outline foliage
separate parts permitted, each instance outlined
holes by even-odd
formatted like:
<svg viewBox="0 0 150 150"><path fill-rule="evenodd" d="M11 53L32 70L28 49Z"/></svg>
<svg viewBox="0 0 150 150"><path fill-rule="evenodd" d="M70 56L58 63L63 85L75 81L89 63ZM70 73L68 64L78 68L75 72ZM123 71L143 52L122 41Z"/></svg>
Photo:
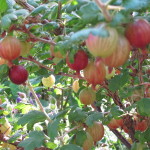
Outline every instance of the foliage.
<svg viewBox="0 0 150 150"><path fill-rule="evenodd" d="M102 139L94 143L92 150L109 149L127 149L138 150L138 148L146 150L150 149L150 85L149 81L150 73L150 60L149 56L150 48L150 39L146 37L150 34L150 0L144 0L70 0L1 0L0 4L0 103L0 149L5 150L13 145L16 149L33 150L51 149L56 150L81 150L87 137L86 135L87 128L92 126L96 122L101 122L104 127L104 135ZM100 77L102 68L104 70L103 75L105 75L105 69L99 66L106 66L102 58L105 54L101 56L93 56L87 45L87 38L99 52L99 47L107 48L108 47L118 49L112 43L107 41L108 37L111 42L114 34L109 31L110 27L115 30L115 41L117 44L119 35L125 36L126 27L138 19L144 19L149 27L145 26L147 33L142 40L148 42L143 48L135 47L130 41L130 53L128 59L122 66L116 67L108 67L107 74L114 72L113 76L104 79L100 82L95 79L90 77ZM70 69L66 62L66 58L69 60L71 65L75 60L80 69L84 60L75 59L75 55L80 49L88 56L88 63L92 62L96 67L91 68L94 71L89 73L89 83L85 77L86 62L82 70ZM11 82L9 75L11 68L16 65L23 66L28 74L28 79L23 83L17 85ZM79 96L81 92L88 87L93 89L96 94L92 98L92 103L82 104ZM107 126L113 118L123 120L123 125L115 129L111 129ZM15 48L15 43L8 43L2 44L3 39L8 36L13 37L19 40ZM135 130L135 126L142 121L146 122L146 130L139 131ZM15 80L21 79L25 74L20 74ZM12 59L7 58L13 54L18 58ZM6 61L1 62L2 57L5 57ZM140 28L138 34L142 34ZM134 38L140 40L140 36ZM4 51L7 47L8 52ZM21 42L25 44L18 45ZM100 44L98 48L96 43ZM74 85L76 81L78 85ZM97 72L96 75L92 72Z"/></svg>

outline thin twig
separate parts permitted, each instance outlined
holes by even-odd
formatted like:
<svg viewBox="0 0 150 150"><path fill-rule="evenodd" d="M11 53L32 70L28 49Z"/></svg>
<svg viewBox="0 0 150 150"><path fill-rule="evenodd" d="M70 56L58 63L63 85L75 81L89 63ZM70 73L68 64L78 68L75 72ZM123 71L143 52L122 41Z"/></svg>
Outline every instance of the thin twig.
<svg viewBox="0 0 150 150"><path fill-rule="evenodd" d="M31 84L29 83L31 82L27 82L27 84L31 92L35 99L35 100L39 107L42 113L43 112L47 118L48 121L51 122L53 121L49 118L49 117L47 113L45 111L40 101L33 88Z"/></svg>
<svg viewBox="0 0 150 150"><path fill-rule="evenodd" d="M118 10L118 11L126 9L124 7L120 6L108 5L107 8L109 10Z"/></svg>

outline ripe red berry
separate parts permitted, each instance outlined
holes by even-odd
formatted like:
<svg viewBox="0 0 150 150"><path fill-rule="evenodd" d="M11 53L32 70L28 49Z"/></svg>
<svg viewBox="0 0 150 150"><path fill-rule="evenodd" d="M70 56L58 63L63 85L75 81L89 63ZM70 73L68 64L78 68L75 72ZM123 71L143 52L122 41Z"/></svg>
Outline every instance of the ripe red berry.
<svg viewBox="0 0 150 150"><path fill-rule="evenodd" d="M109 122L108 127L111 129L117 129L118 127L122 127L123 125L123 119L114 119L114 118Z"/></svg>
<svg viewBox="0 0 150 150"><path fill-rule="evenodd" d="M14 65L10 68L9 73L9 77L12 82L16 84L22 84L26 82L24 81L26 81L28 77L28 73L26 69L22 66L18 65Z"/></svg>
<svg viewBox="0 0 150 150"><path fill-rule="evenodd" d="M81 50L77 50L79 51L75 54L74 59L74 61L75 62L71 63L68 56L66 58L66 62L68 66L72 69L77 71L78 72L86 67L88 63L88 56L85 51Z"/></svg>
<svg viewBox="0 0 150 150"><path fill-rule="evenodd" d="M142 120L141 122L136 122L135 129L135 130L143 132L148 128L148 125L146 120Z"/></svg>
<svg viewBox="0 0 150 150"><path fill-rule="evenodd" d="M132 23L128 24L128 25L125 31L125 35L129 41L132 46L138 48L145 48L150 42L150 24L147 20L143 19L138 19L136 20Z"/></svg>

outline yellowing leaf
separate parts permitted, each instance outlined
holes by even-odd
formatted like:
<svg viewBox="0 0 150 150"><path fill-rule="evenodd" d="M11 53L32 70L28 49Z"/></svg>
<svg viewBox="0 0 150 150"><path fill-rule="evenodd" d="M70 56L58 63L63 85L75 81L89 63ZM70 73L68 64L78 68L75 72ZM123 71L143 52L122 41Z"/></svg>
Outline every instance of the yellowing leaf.
<svg viewBox="0 0 150 150"><path fill-rule="evenodd" d="M55 76L53 75L48 76L50 77L44 78L43 76L42 81L42 82L45 87L52 87L55 83Z"/></svg>
<svg viewBox="0 0 150 150"><path fill-rule="evenodd" d="M105 78L108 80L112 78L115 74L115 68L112 68L112 70L110 72L109 69L106 65L105 70L106 68L106 74Z"/></svg>
<svg viewBox="0 0 150 150"><path fill-rule="evenodd" d="M2 133L7 136L10 135L12 127L11 126L7 119L5 117L5 123L1 124L0 125L0 133Z"/></svg>
<svg viewBox="0 0 150 150"><path fill-rule="evenodd" d="M72 85L72 88L75 93L77 93L80 87L79 88L79 84L78 80L75 80Z"/></svg>
<svg viewBox="0 0 150 150"><path fill-rule="evenodd" d="M16 150L17 149L16 146L12 145L13 144L4 143L3 142L2 147L5 148L12 150Z"/></svg>

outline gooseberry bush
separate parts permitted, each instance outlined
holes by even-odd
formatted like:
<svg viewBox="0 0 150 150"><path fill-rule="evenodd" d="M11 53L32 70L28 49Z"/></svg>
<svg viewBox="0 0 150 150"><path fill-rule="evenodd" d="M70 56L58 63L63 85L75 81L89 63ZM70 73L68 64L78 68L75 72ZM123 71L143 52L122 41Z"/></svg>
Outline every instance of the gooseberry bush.
<svg viewBox="0 0 150 150"><path fill-rule="evenodd" d="M49 0L1 0L0 3L0 150L112 150L121 149L125 150L129 149L134 150L150 150L150 144L150 60L149 56L150 48L150 0Z"/></svg>

